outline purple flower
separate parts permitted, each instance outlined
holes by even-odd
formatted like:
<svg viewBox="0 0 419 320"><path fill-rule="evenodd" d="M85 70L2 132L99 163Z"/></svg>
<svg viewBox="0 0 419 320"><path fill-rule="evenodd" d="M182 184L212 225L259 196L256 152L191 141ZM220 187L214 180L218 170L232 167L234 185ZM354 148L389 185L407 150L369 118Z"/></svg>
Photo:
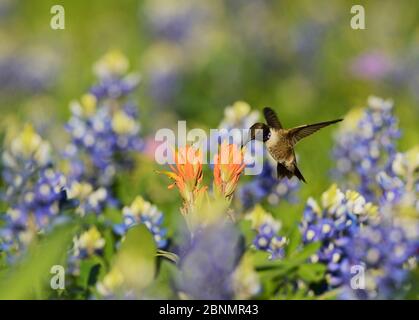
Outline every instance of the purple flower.
<svg viewBox="0 0 419 320"><path fill-rule="evenodd" d="M288 239L278 234L281 228L281 223L275 219L274 219L272 215L264 210L261 206L256 206L253 210L246 215L245 219L251 221L251 226L254 231L256 231L256 235L253 241L253 245L257 250L261 250L270 253L269 259L273 260L283 258L285 253L285 247L288 243Z"/></svg>
<svg viewBox="0 0 419 320"><path fill-rule="evenodd" d="M233 280L233 275L244 250L242 240L240 235L233 225L229 224L210 226L204 229L197 231L191 240L189 233L184 240L179 252L180 262L179 260L180 274L176 284L177 289L192 298L197 299L206 299L223 300L232 299L234 295Z"/></svg>
<svg viewBox="0 0 419 320"><path fill-rule="evenodd" d="M404 293L403 286L408 278L409 272L409 261L414 263L418 255L419 244L417 240L408 240L403 229L389 225L379 224L366 227L359 232L357 237L352 238L345 247L345 249L348 255L349 267L355 265L364 267L365 283L363 288L349 288L349 282L353 274L351 274L349 268L346 272L348 286L344 292L344 298L372 299L387 299L402 298Z"/></svg>
<svg viewBox="0 0 419 320"><path fill-rule="evenodd" d="M16 52L6 55L0 55L0 92L8 94L13 94L20 91L26 93L35 93L44 91L48 89L54 84L59 66L59 62L56 55L44 49L38 50L31 49L23 51L26 53Z"/></svg>
<svg viewBox="0 0 419 320"><path fill-rule="evenodd" d="M370 80L377 80L389 75L393 67L391 62L389 58L385 55L381 53L377 52L367 52L355 58L352 62L350 66L350 70L352 74L356 77L365 79Z"/></svg>
<svg viewBox="0 0 419 320"><path fill-rule="evenodd" d="M98 61L94 68L98 78L98 84L92 87L90 93L83 95L80 101L71 102L71 109L72 115L66 126L67 131L71 134L71 142L65 150L65 155L70 163L70 171L69 175L72 180L87 182L95 188L103 187L110 188L114 182L116 173L120 170L130 170L133 166L133 152L138 152L142 150L143 144L142 140L139 136L140 126L138 121L137 106L129 101L129 95L136 87L138 83L138 76L134 75L125 76L128 66L128 60L118 52L110 52Z"/></svg>
<svg viewBox="0 0 419 320"><path fill-rule="evenodd" d="M158 248L162 248L166 247L168 242L166 237L167 231L166 229L162 227L163 219L164 218L163 213L159 211L157 207L149 202L144 200L142 197L139 196L134 199L133 203L129 206L127 206L122 209L123 217L123 222L119 224L115 224L113 229L116 233L120 235L124 235L130 227L142 223L149 229L153 236Z"/></svg>
<svg viewBox="0 0 419 320"><path fill-rule="evenodd" d="M301 224L301 230L304 244L320 241L322 246L317 253L309 258L312 263L321 263L327 265L326 281L328 286L333 288L342 285L344 278L344 270L347 264L348 255L347 250L347 243L357 236L361 225L367 223L369 219L375 217L378 208L367 202L359 193L352 191L343 192L334 185L322 194L322 209L313 198L309 198L305 207Z"/></svg>
<svg viewBox="0 0 419 320"><path fill-rule="evenodd" d="M350 113L345 119L345 121L336 137L336 144L334 148L333 153L336 163L336 167L332 173L339 179L343 180L347 187L357 190L369 201L373 201L378 202L379 195L376 181L376 177L378 173L387 169L390 160L395 156L396 150L395 144L400 135L397 118L393 114L393 105L391 101L386 101L376 97L370 97L368 101L368 107L364 110L356 110Z"/></svg>

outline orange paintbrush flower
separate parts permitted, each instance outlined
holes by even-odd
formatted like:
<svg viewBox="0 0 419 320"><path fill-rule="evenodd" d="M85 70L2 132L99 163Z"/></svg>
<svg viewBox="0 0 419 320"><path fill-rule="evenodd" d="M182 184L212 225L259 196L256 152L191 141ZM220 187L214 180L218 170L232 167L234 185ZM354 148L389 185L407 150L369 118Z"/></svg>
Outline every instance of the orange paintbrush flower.
<svg viewBox="0 0 419 320"><path fill-rule="evenodd" d="M243 150L238 146L234 144L228 144L227 142L223 142L220 146L219 151L214 160L214 190L225 197L225 198L230 199L236 188L238 183L239 177L245 167L244 161Z"/></svg>
<svg viewBox="0 0 419 320"><path fill-rule="evenodd" d="M171 189L177 187L184 202L184 213L187 213L190 208L193 207L195 200L206 191L206 187L201 185L203 176L202 169L203 156L201 151L196 149L191 146L186 146L174 151L174 165L169 165L172 171L168 171L160 172L166 175L175 181L167 188Z"/></svg>

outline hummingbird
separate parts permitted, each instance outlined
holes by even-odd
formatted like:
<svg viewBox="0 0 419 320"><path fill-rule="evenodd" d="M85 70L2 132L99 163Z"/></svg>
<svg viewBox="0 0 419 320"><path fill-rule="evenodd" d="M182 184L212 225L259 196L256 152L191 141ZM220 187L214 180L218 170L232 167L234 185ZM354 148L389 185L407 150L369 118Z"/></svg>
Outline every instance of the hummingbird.
<svg viewBox="0 0 419 320"><path fill-rule="evenodd" d="M242 147L252 140L256 140L263 141L269 153L277 163L277 175L278 179L285 177L289 179L295 176L300 180L306 183L305 179L297 166L296 158L294 150L294 146L302 139L314 133L320 129L343 120L344 119L339 119L300 126L288 129L284 129L276 114L271 108L265 107L263 110L264 116L267 124L259 122L250 127L250 137L242 145Z"/></svg>

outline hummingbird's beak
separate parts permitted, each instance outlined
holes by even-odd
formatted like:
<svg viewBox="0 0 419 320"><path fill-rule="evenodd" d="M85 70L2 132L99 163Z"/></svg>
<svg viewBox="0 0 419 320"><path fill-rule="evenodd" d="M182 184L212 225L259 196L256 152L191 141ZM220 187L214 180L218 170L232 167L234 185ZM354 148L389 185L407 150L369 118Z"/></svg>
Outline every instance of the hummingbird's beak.
<svg viewBox="0 0 419 320"><path fill-rule="evenodd" d="M251 130L249 129L245 135L244 134L242 138L241 149L247 145L251 140Z"/></svg>

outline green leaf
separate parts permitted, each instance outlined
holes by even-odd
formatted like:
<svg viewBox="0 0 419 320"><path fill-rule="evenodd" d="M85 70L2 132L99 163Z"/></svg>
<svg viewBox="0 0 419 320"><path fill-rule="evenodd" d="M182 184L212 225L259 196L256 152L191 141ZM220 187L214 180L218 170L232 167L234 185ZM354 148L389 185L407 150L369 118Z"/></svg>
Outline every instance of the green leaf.
<svg viewBox="0 0 419 320"><path fill-rule="evenodd" d="M318 296L317 297L318 300L336 300L340 294L342 290L342 288L340 287L326 292Z"/></svg>
<svg viewBox="0 0 419 320"><path fill-rule="evenodd" d="M151 286L147 287L146 292L147 297L154 297L160 299L176 299L176 294L173 290L173 279L179 278L179 270L176 265L166 260L162 260L160 264L158 275Z"/></svg>
<svg viewBox="0 0 419 320"><path fill-rule="evenodd" d="M88 281L90 272L93 267L93 266L98 263L92 259L85 259L80 261L79 269L79 273L76 278L76 283L81 287L86 290L88 286Z"/></svg>
<svg viewBox="0 0 419 320"><path fill-rule="evenodd" d="M319 250L321 246L321 242L313 242L304 246L302 250L298 252L297 252L289 258L289 259L292 264L296 264L298 265L305 262L314 254Z"/></svg>
<svg viewBox="0 0 419 320"><path fill-rule="evenodd" d="M50 280L53 275L50 272L52 266L57 265L65 265L64 262L65 255L71 243L72 238L76 231L75 225L58 226L54 231L39 242L29 248L27 256L19 263L2 272L0 279L0 299L12 299L16 300L27 299L44 298L53 293L50 287Z"/></svg>
<svg viewBox="0 0 419 320"><path fill-rule="evenodd" d="M108 221L110 221L113 223L119 223L123 222L123 217L120 210L117 208L111 207L105 208L104 215Z"/></svg>
<svg viewBox="0 0 419 320"><path fill-rule="evenodd" d="M301 265L305 264L310 256L317 252L321 245L321 243L317 242L315 243L311 243L304 247L301 251L294 253L291 257L280 260L270 261L265 261L261 263L256 263L255 266L257 271L262 272L265 279L271 279L268 281L277 281L284 277L294 277L296 273ZM308 275L308 272L311 272L303 269L303 275L309 276L316 277L316 274L312 275L313 274Z"/></svg>
<svg viewBox="0 0 419 320"><path fill-rule="evenodd" d="M241 232L244 236L245 238L245 242L246 246L248 246L252 243L255 236L255 232L251 227L251 221L242 219L243 220L240 220L238 224Z"/></svg>
<svg viewBox="0 0 419 320"><path fill-rule="evenodd" d="M301 233L298 226L297 226L293 228L289 236L289 242L285 249L286 255L288 257L295 253L301 243L302 238Z"/></svg>
<svg viewBox="0 0 419 320"><path fill-rule="evenodd" d="M410 277L410 281L408 281L412 284L408 287L408 291L406 292L406 296L403 298L410 300L419 300L419 269L417 268L415 268L415 269L411 271Z"/></svg>
<svg viewBox="0 0 419 320"><path fill-rule="evenodd" d="M102 233L105 240L105 246L103 250L103 257L106 262L110 262L112 258L114 255L115 239L112 231L108 229L107 229Z"/></svg>
<svg viewBox="0 0 419 320"><path fill-rule="evenodd" d="M321 281L323 277L326 270L326 266L324 264L316 263L314 264L303 264L299 266L297 273L299 277L303 280L307 282L316 282Z"/></svg>
<svg viewBox="0 0 419 320"><path fill-rule="evenodd" d="M121 272L124 279L124 285L129 288L134 289L137 293L141 293L153 281L156 271L156 245L153 237L149 230L142 224L133 227L129 229L117 255L114 266L116 268Z"/></svg>
<svg viewBox="0 0 419 320"><path fill-rule="evenodd" d="M257 270L261 271L281 268L282 269L287 270L298 267L301 264L307 262L308 258L317 252L321 246L321 242L314 242L307 245L300 251L295 253L288 258L281 260L268 261L264 261L260 263L256 263Z"/></svg>
<svg viewBox="0 0 419 320"><path fill-rule="evenodd" d="M88 283L88 286L93 286L96 284L100 270L101 266L98 262L98 264L95 264L90 270L87 283Z"/></svg>

